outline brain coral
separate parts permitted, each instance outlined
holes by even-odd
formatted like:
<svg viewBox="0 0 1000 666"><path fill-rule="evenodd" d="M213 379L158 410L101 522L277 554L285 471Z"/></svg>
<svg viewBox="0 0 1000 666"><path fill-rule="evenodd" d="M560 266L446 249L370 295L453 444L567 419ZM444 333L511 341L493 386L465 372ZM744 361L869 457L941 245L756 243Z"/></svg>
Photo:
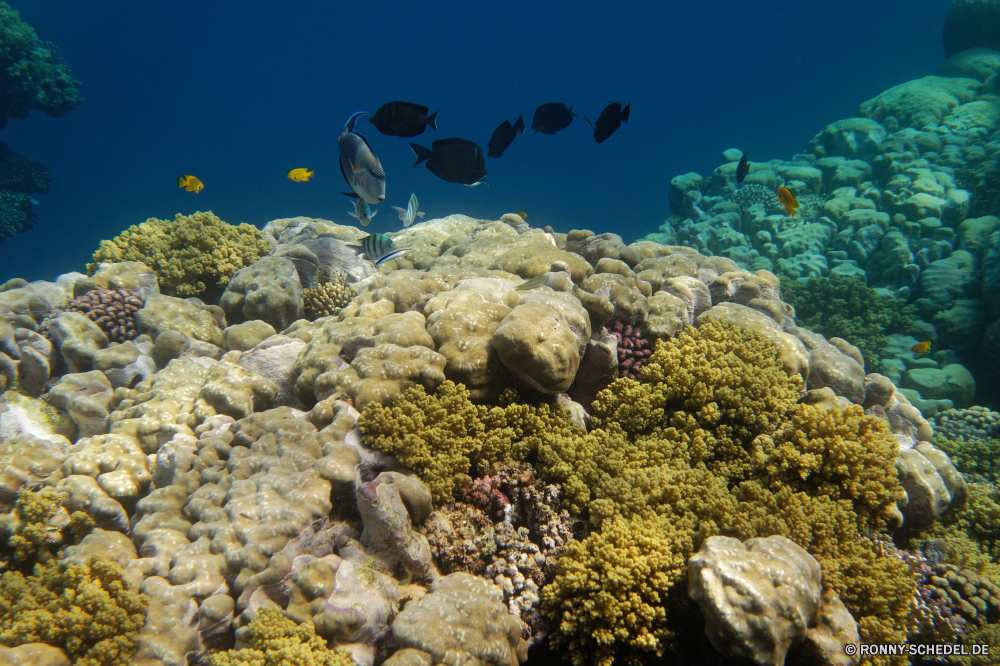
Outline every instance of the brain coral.
<svg viewBox="0 0 1000 666"><path fill-rule="evenodd" d="M0 3L0 73L0 127L4 126L8 117L26 118L30 110L38 110L51 117L59 117L78 107L82 101L79 92L79 83L62 59L61 55L53 44L39 41L34 30L22 20L18 12L5 3Z"/></svg>
<svg viewBox="0 0 1000 666"><path fill-rule="evenodd" d="M102 241L93 256L94 263L88 264L88 273L92 276L102 262L139 261L152 268L157 275L161 293L173 296L192 296L208 292L213 293L220 292L239 269L252 264L271 250L261 231L249 224L229 225L209 211L186 216L177 214L173 220L149 219L143 223L129 227L112 241Z"/></svg>

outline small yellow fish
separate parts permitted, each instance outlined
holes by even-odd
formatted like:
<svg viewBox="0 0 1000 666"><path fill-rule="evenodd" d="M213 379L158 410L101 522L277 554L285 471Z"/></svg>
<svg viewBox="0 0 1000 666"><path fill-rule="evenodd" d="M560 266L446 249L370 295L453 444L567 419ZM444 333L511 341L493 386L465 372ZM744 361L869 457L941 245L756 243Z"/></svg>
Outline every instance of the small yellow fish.
<svg viewBox="0 0 1000 666"><path fill-rule="evenodd" d="M304 168L295 168L287 173L287 177L294 182L308 182L315 172Z"/></svg>
<svg viewBox="0 0 1000 666"><path fill-rule="evenodd" d="M547 275L540 275L527 280L514 289L517 290L530 290L545 285L547 279Z"/></svg>
<svg viewBox="0 0 1000 666"><path fill-rule="evenodd" d="M198 193L204 188L204 184L196 177L192 175L185 175L178 177L178 186L185 189L188 192Z"/></svg>
<svg viewBox="0 0 1000 666"><path fill-rule="evenodd" d="M793 194L787 189L783 187L779 187L777 190L779 200L784 209L787 216L793 216L799 204Z"/></svg>
<svg viewBox="0 0 1000 666"><path fill-rule="evenodd" d="M522 211L518 211L517 213L522 219L526 221L528 217L527 213Z"/></svg>
<svg viewBox="0 0 1000 666"><path fill-rule="evenodd" d="M918 354L923 354L929 352L932 346L932 341L924 341L918 343L911 347L912 351Z"/></svg>

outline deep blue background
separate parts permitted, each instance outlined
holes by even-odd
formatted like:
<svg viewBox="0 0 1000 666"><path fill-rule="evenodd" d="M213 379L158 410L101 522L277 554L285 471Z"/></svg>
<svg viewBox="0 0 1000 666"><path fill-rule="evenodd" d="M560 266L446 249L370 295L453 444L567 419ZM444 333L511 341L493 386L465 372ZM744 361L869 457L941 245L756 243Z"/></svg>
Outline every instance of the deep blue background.
<svg viewBox="0 0 1000 666"><path fill-rule="evenodd" d="M671 177L693 170L708 175L726 148L741 147L756 161L791 157L828 123L854 114L859 104L892 85L930 73L943 59L940 36L948 0L844 0L840 2L543 2L531 3L411 2L333 3L323 0L276 4L260 2L149 3L13 0L12 5L44 40L54 41L83 85L84 106L59 120L36 114L0 129L0 141L52 168L56 182L37 208L38 226L0 245L0 278L48 279L83 267L99 242L144 219L211 209L228 222L262 225L272 218L305 215L353 224L337 162L336 137L348 115L398 98L441 109L437 127L412 140L429 146L433 139L460 135L485 145L497 124L522 112L529 127L535 106L552 100L573 104L580 118L557 136L525 133L497 160L487 157L488 186L472 188L442 182L414 161L405 139L380 135L368 122L360 123L387 171L387 198L368 231L392 231L401 227L391 205L403 206L414 191L429 219L457 212L494 219L504 212L525 210L532 225L618 232L629 242L656 229L668 212L667 193ZM632 120L602 145L596 145L582 115L594 117L612 100L632 104ZM187 194L175 185L182 172L197 175L207 186L200 194ZM316 169L310 183L290 183L284 174L295 166Z"/></svg>

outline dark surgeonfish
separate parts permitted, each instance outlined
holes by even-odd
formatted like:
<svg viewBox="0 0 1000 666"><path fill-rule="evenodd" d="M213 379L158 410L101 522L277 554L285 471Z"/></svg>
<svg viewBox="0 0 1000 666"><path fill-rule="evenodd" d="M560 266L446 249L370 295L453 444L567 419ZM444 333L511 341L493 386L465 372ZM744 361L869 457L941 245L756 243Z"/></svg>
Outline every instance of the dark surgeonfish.
<svg viewBox="0 0 1000 666"><path fill-rule="evenodd" d="M748 174L750 169L750 164L746 153L743 154L738 164L736 172L737 184L742 183L745 178Z"/></svg>
<svg viewBox="0 0 1000 666"><path fill-rule="evenodd" d="M367 114L367 112L357 112L350 117L338 139L341 171L348 184L367 204L377 204L385 199L385 176L382 165L364 136L354 130L355 122L359 116Z"/></svg>
<svg viewBox="0 0 1000 666"><path fill-rule="evenodd" d="M513 125L507 119L497 127L490 139L488 145L488 157L499 158L511 144L518 134L524 134L525 126L522 114Z"/></svg>
<svg viewBox="0 0 1000 666"><path fill-rule="evenodd" d="M603 110L595 123L593 123L585 116L586 121L594 131L594 137L597 143L601 143L608 138L620 127L622 122L628 122L630 115L630 103L623 108L620 103L616 102L606 106Z"/></svg>
<svg viewBox="0 0 1000 666"><path fill-rule="evenodd" d="M426 125L430 125L433 129L437 130L435 118L440 109L429 116L427 115L428 107L408 102L396 101L383 104L369 120L380 132L386 135L402 137L411 137L419 135L425 131Z"/></svg>
<svg viewBox="0 0 1000 666"><path fill-rule="evenodd" d="M553 134L569 126L575 116L571 107L566 107L565 103L555 102L540 105L535 111L531 128L537 132L548 134Z"/></svg>
<svg viewBox="0 0 1000 666"><path fill-rule="evenodd" d="M429 170L444 181L468 185L482 184L487 172L481 148L474 142L461 138L448 138L433 141L431 150L415 143L408 143L417 158L414 166L426 161Z"/></svg>

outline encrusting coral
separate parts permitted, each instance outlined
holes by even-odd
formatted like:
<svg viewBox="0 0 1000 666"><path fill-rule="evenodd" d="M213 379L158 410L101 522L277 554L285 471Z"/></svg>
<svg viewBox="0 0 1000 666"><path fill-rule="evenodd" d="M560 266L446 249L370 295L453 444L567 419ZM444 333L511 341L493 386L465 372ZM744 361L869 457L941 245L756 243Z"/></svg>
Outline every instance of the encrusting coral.
<svg viewBox="0 0 1000 666"><path fill-rule="evenodd" d="M312 621L297 624L284 616L277 606L265 606L260 610L258 616L247 626L250 636L248 648L214 653L208 659L209 666L283 666L288 663L300 666L353 666L354 662L346 651L328 648L325 640L317 636Z"/></svg>
<svg viewBox="0 0 1000 666"><path fill-rule="evenodd" d="M88 264L88 274L93 275L101 262L139 261L153 269L157 276L161 293L173 296L194 296L207 292L220 292L239 269L252 264L271 250L261 231L250 224L229 225L210 212L195 212L189 216L177 214L173 220L150 219L138 225L131 226L111 241L102 241L93 256L94 263Z"/></svg>
<svg viewBox="0 0 1000 666"><path fill-rule="evenodd" d="M18 572L6 572L0 579L0 645L12 647L29 643L43 643L63 649L78 666L125 666L137 648L137 635L144 625L147 600L143 594L129 590L121 565L101 557L93 557L83 564L51 563L37 565L33 575L26 577Z"/></svg>

